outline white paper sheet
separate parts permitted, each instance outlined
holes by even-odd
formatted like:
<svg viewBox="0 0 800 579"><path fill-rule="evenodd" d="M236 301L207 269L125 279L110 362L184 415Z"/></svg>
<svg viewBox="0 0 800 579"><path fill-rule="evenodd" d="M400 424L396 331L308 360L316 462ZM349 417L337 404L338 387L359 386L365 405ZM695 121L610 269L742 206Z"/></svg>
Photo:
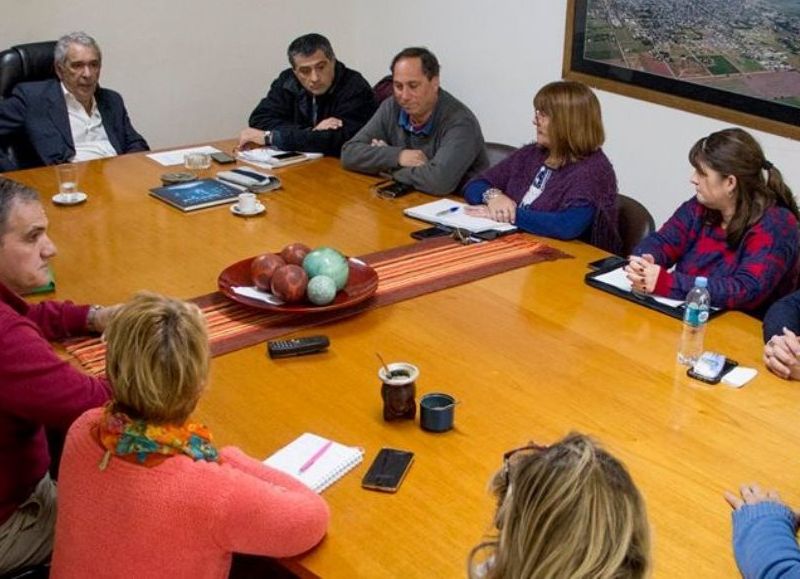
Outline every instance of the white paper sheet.
<svg viewBox="0 0 800 579"><path fill-rule="evenodd" d="M236 294L268 303L276 306L284 305L284 301L276 297L272 294L261 290L254 286L232 286L231 288Z"/></svg>
<svg viewBox="0 0 800 579"><path fill-rule="evenodd" d="M512 231L516 229L514 225L485 218L475 217L466 214L464 210L469 205L447 199L442 199L403 210L405 214L411 217L453 228L457 228L476 233L487 231Z"/></svg>
<svg viewBox="0 0 800 579"><path fill-rule="evenodd" d="M203 153L218 153L222 151L212 146L203 146L201 147L196 147L148 154L147 157L155 161L163 166L183 165L185 155L196 152Z"/></svg>
<svg viewBox="0 0 800 579"><path fill-rule="evenodd" d="M632 286L621 266L609 272L594 277L595 280L599 281L625 291L632 292ZM650 295L648 296L660 303L672 307L678 307L685 302L678 300Z"/></svg>

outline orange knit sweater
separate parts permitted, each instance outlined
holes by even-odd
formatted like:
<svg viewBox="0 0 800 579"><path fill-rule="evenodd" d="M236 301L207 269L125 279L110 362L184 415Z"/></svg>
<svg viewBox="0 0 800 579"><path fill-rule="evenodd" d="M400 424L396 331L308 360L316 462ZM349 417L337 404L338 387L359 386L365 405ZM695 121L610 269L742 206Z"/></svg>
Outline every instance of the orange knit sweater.
<svg viewBox="0 0 800 579"><path fill-rule="evenodd" d="M90 432L103 410L94 409L83 414L70 429L63 454L58 485L58 510L55 547L51 574L52 578L121 577L153 578L174 577L221 579L228 576L233 552L279 557L298 555L316 545L326 533L330 511L323 499L294 478L265 466L234 447L224 447L220 452L222 463L196 462L186 456L174 456L151 469L113 457L104 472L97 467L105 452Z"/></svg>

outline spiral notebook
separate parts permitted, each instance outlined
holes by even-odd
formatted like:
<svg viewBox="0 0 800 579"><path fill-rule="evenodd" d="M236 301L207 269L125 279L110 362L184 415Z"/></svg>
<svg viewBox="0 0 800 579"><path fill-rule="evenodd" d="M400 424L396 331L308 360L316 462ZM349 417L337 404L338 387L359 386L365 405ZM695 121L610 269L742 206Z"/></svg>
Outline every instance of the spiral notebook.
<svg viewBox="0 0 800 579"><path fill-rule="evenodd" d="M292 442L282 448L265 460L264 464L281 471L294 477L319 494L342 477L360 463L363 459L364 452L362 448L346 446L311 433L304 433Z"/></svg>

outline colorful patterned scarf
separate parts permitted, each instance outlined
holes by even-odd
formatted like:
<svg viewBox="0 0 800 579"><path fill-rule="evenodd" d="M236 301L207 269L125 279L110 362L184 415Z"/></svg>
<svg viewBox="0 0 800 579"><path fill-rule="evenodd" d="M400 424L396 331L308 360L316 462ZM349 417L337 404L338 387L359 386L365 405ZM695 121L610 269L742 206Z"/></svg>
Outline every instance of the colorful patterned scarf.
<svg viewBox="0 0 800 579"><path fill-rule="evenodd" d="M143 420L133 420L124 413L114 412L107 405L97 426L98 441L107 450L99 465L100 470L105 470L112 455L124 460L149 467L156 466L171 456L182 454L189 456L196 461L201 460L212 462L219 462L219 456L216 448L212 443L212 436L206 426L195 423L186 423L182 425L164 425L150 424Z"/></svg>

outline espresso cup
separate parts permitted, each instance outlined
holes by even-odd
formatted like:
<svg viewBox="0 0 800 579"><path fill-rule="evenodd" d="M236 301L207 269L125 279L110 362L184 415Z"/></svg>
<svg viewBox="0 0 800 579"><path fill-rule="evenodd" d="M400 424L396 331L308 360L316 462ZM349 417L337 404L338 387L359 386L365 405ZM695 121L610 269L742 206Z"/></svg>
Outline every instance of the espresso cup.
<svg viewBox="0 0 800 579"><path fill-rule="evenodd" d="M241 213L252 213L256 211L257 206L256 195L253 193L242 193L238 195L238 208Z"/></svg>
<svg viewBox="0 0 800 579"><path fill-rule="evenodd" d="M455 399L450 395L443 393L429 393L421 397L420 402L420 425L424 430L432 432L444 432L453 428L454 422L454 411L456 403Z"/></svg>

